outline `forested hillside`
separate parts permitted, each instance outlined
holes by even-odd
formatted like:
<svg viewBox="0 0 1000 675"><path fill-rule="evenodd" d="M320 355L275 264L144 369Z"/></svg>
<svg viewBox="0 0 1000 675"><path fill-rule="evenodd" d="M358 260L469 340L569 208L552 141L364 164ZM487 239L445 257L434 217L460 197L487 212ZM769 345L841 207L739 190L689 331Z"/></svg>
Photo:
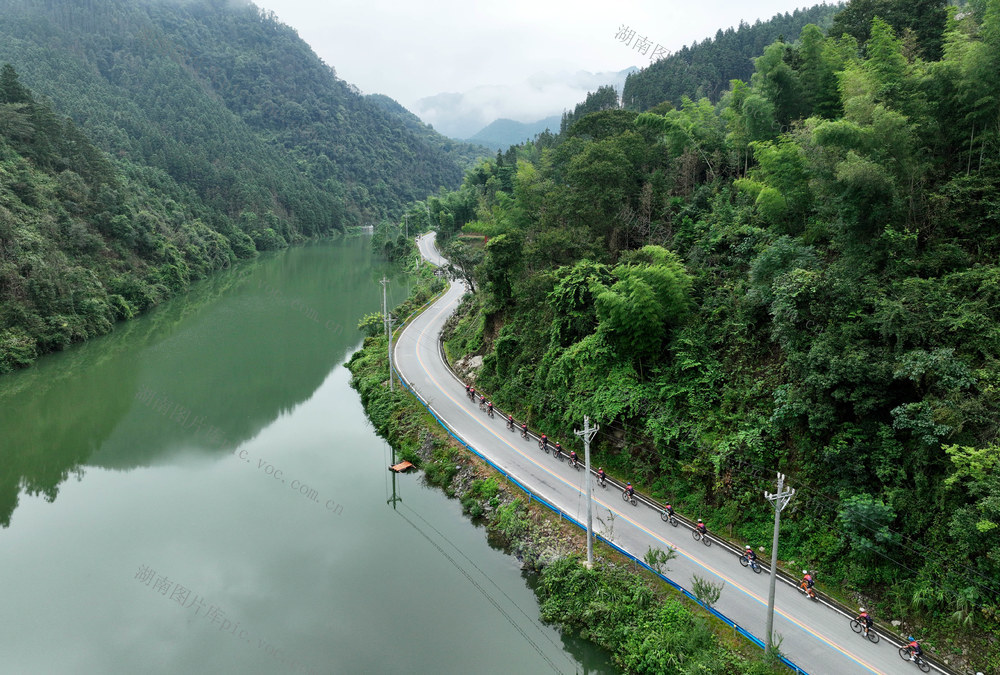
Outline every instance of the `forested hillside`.
<svg viewBox="0 0 1000 675"><path fill-rule="evenodd" d="M3 177L0 187L0 372L30 363L40 354L107 331L115 320L130 317L240 257L399 213L404 204L442 187L456 187L475 149L457 144L369 99L341 80L289 28L251 4L221 0L178 2L135 0L9 0L0 13L0 64L6 63L0 125Z"/></svg>
<svg viewBox="0 0 1000 675"><path fill-rule="evenodd" d="M581 449L572 431L588 415L603 427L596 438L596 462L737 541L769 547L773 513L763 497L780 469L799 492L782 518L781 558L793 572L808 566L828 590L869 607L880 621L899 620L942 657L962 657L985 672L1000 670L1000 375L1000 96L1000 0L977 0L961 10L940 3L885 3L896 26L872 14L860 39L806 25L798 40L767 44L746 81L734 80L719 101L685 98L643 114L607 104L601 91L574 113L563 133L543 135L468 172L462 189L428 200L446 250L473 288L445 341L451 355L483 354L476 386L553 438ZM462 231L490 235L486 246L461 244L454 235ZM871 4L847 7L839 22L854 22Z"/></svg>
<svg viewBox="0 0 1000 675"><path fill-rule="evenodd" d="M736 28L719 29L714 37L682 48L670 56L630 75L626 81L621 98L623 105L629 109L644 111L666 100L678 106L685 95L695 99L706 97L715 102L726 92L732 79L748 80L754 69L753 60L761 54L766 46L779 39L791 42L796 40L805 25L814 24L825 29L843 4L820 4L807 9L797 9L790 13L779 14L764 22L758 20L752 25L743 22Z"/></svg>

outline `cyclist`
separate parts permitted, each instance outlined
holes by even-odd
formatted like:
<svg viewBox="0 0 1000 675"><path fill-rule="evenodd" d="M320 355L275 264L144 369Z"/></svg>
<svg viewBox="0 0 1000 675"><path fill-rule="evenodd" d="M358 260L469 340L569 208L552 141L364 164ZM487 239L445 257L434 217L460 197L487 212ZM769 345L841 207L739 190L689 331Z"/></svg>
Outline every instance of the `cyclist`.
<svg viewBox="0 0 1000 675"><path fill-rule="evenodd" d="M493 405L492 401L488 401L490 402L487 402L487 410L488 414L492 415L493 411Z"/></svg>
<svg viewBox="0 0 1000 675"><path fill-rule="evenodd" d="M703 536L707 535L707 528L700 517L696 524L696 528L699 533Z"/></svg>
<svg viewBox="0 0 1000 675"><path fill-rule="evenodd" d="M597 472L597 476L600 483L604 483L606 479L605 474L605 472L602 467L600 467Z"/></svg>
<svg viewBox="0 0 1000 675"><path fill-rule="evenodd" d="M747 559L748 563L752 566L756 562L757 558L756 552L752 548L750 545L746 545L745 548L744 555Z"/></svg>
<svg viewBox="0 0 1000 675"><path fill-rule="evenodd" d="M577 465L577 453L573 449L570 453L570 459L573 466Z"/></svg>
<svg viewBox="0 0 1000 675"><path fill-rule="evenodd" d="M914 637L908 636L909 642L907 646L910 653L910 660L914 661L918 658L922 657L922 649L918 641Z"/></svg>
<svg viewBox="0 0 1000 675"><path fill-rule="evenodd" d="M556 455L560 455L558 454L562 452L562 444L560 443L556 443L556 447L555 451Z"/></svg>
<svg viewBox="0 0 1000 675"><path fill-rule="evenodd" d="M674 509L673 509L671 504L667 503L665 506L665 512L667 513L668 517L672 518L674 515Z"/></svg>
<svg viewBox="0 0 1000 675"><path fill-rule="evenodd" d="M540 437L540 444L543 448L547 447L548 443L547 435L543 434Z"/></svg>
<svg viewBox="0 0 1000 675"><path fill-rule="evenodd" d="M629 497L630 498L634 497L635 490L631 483L629 481L626 485L625 490Z"/></svg>
<svg viewBox="0 0 1000 675"><path fill-rule="evenodd" d="M468 393L470 397L475 402L475 398L476 392L474 387L470 385L468 389Z"/></svg>
<svg viewBox="0 0 1000 675"><path fill-rule="evenodd" d="M471 386L470 384L466 384L465 387L467 395L469 395L470 394Z"/></svg>
<svg viewBox="0 0 1000 675"><path fill-rule="evenodd" d="M521 433L522 437L527 438L528 432L526 423L522 423L521 428Z"/></svg>
<svg viewBox="0 0 1000 675"><path fill-rule="evenodd" d="M869 630L873 624L873 620L865 608L861 607L859 610L859 614L857 620L863 625L864 633L867 637Z"/></svg>
<svg viewBox="0 0 1000 675"><path fill-rule="evenodd" d="M514 426L514 421L512 415L509 414L507 420L507 427L512 430L513 430Z"/></svg>
<svg viewBox="0 0 1000 675"><path fill-rule="evenodd" d="M809 574L808 570L803 570L803 579L800 586L809 595L814 597L815 593L812 589L814 585L814 580L813 575Z"/></svg>

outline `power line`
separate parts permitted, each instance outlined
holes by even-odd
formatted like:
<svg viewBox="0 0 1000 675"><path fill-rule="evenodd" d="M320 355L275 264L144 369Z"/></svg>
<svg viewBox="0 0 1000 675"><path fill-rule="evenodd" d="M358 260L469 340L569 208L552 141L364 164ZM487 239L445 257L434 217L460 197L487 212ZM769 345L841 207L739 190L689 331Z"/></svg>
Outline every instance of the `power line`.
<svg viewBox="0 0 1000 675"><path fill-rule="evenodd" d="M428 535L400 511L394 511L408 523L416 532L422 536L448 560L504 617L511 625L524 639L549 665L557 673L561 672L549 657L513 619L500 605L493 596L476 581L465 569Z"/></svg>

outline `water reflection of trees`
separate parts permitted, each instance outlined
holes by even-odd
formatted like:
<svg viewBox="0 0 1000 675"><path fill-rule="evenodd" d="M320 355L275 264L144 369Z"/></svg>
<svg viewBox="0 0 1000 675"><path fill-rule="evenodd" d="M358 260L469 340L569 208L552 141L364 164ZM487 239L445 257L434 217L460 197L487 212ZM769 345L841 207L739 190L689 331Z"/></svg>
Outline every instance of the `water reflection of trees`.
<svg viewBox="0 0 1000 675"><path fill-rule="evenodd" d="M374 270L364 240L292 250L250 263L201 283L189 293L139 319L118 325L112 334L41 361L36 367L0 379L0 427L3 431L3 456L0 462L0 524L8 526L21 490L54 501L60 484L87 464L124 470L152 464L180 448L213 454L227 452L309 397L357 341L356 320L380 300L381 288L371 282ZM152 404L137 400L137 391L150 391L191 413L184 424ZM200 429L190 422L196 417L204 419ZM398 294L405 284L395 284Z"/></svg>

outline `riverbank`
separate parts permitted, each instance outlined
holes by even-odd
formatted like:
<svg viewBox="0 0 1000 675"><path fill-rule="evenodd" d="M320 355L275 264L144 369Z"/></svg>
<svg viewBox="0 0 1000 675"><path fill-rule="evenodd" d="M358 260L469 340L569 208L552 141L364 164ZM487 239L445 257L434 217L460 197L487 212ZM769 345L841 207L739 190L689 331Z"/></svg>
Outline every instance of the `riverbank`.
<svg viewBox="0 0 1000 675"><path fill-rule="evenodd" d="M399 387L389 392L385 337L369 337L347 364L365 410L377 432L393 446L399 459L410 461L423 471L426 481L460 500L466 513L484 524L488 537L518 559L525 570L538 575L535 590L540 603L541 619L577 634L609 651L615 664L630 673L688 672L692 668L703 672L759 674L784 671L767 663L759 652L751 654L749 645L708 618L708 614L652 575L635 571L633 564L604 546L595 547L595 567L589 570L579 563L586 548L586 536L575 526L561 520L527 496L451 437L414 397ZM410 299L393 314L404 317L431 298L430 280L425 279L415 287Z"/></svg>

